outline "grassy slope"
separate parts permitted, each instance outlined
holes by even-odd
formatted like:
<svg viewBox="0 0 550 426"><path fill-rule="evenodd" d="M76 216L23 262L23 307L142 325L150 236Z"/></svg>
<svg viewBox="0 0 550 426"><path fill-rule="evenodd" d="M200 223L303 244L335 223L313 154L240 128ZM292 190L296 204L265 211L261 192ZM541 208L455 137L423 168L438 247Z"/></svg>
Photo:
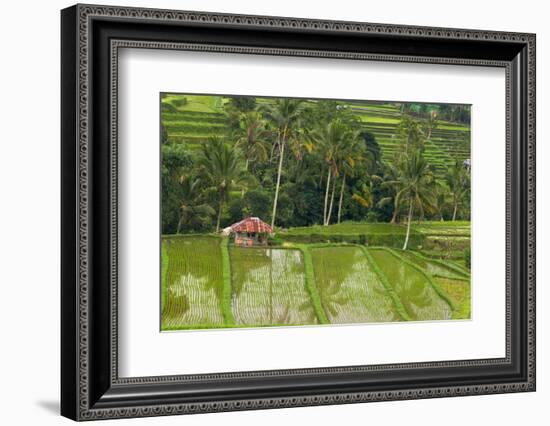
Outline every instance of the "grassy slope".
<svg viewBox="0 0 550 426"><path fill-rule="evenodd" d="M301 235L309 235L313 234L328 235L338 234L343 235L367 235L386 234L405 235L407 227L403 224L377 223L355 222L343 222L339 224L334 224L326 226L318 225L291 228L284 232L288 234ZM459 222L443 222L437 221L431 222L412 223L411 227L412 234L418 233L432 237L470 238L470 222L461 221Z"/></svg>
<svg viewBox="0 0 550 426"><path fill-rule="evenodd" d="M203 143L211 136L220 136L224 134L225 124L222 106L227 99L211 96L187 95L169 95L162 98L163 108L162 119L168 133L169 140L179 143L187 143L192 147L196 147ZM433 132L430 140L426 146L425 154L428 160L436 169L440 177L444 174L446 167L452 164L455 158L462 160L470 157L469 134L469 128L461 124L441 121ZM364 128L374 134L382 150L383 160L390 160L398 145L398 141L395 135L400 119L400 110L392 104L351 102L344 103L356 113L363 124ZM269 103L270 99L258 99L258 103ZM183 97L187 99L187 104L182 102Z"/></svg>
<svg viewBox="0 0 550 426"><path fill-rule="evenodd" d="M388 233L405 234L406 230L406 227L402 225L395 225L387 223L366 223L345 222L338 224L334 224L326 226L316 225L305 227L289 228L288 233L305 235L314 234L336 234L349 235L372 234L384 234Z"/></svg>

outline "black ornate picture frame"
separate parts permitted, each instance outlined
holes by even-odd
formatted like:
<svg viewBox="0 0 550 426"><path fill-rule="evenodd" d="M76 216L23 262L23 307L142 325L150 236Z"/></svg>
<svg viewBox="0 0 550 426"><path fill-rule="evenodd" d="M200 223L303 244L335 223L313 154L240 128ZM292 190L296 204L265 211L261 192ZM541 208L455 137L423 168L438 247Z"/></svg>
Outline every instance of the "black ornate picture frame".
<svg viewBox="0 0 550 426"><path fill-rule="evenodd" d="M76 5L61 12L62 90L61 150L62 170L62 267L61 300L62 339L61 414L75 420L85 420L257 409L531 391L535 391L535 34L299 19L85 5ZM173 376L122 378L118 376L117 277L117 52L122 47L238 53L438 64L481 65L506 69L506 354L505 358L421 363L354 366L327 366L323 368Z"/></svg>

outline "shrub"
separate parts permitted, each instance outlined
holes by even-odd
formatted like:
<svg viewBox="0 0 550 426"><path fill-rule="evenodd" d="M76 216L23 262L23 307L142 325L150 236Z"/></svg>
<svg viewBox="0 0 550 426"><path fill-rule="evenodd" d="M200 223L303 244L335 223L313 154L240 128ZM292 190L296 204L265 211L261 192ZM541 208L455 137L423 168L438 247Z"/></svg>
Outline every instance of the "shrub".
<svg viewBox="0 0 550 426"><path fill-rule="evenodd" d="M305 237L302 242L308 242L307 240L309 239L309 242L313 243L318 243L325 242L326 240L324 236L320 234L310 234L309 237L306 235L301 236L297 235L294 237L299 237L296 239L300 240L304 237ZM295 242L299 242L301 241L297 241Z"/></svg>
<svg viewBox="0 0 550 426"><path fill-rule="evenodd" d="M370 223L374 223L378 222L378 214L374 211L372 210L368 212L366 216L366 221Z"/></svg>
<svg viewBox="0 0 550 426"><path fill-rule="evenodd" d="M269 236L268 237L268 245L271 246L281 246L284 242L284 240L275 235L276 236L271 235Z"/></svg>
<svg viewBox="0 0 550 426"><path fill-rule="evenodd" d="M401 234L390 233L380 234L375 233L371 234L317 234L319 233L305 234L281 233L277 236L284 241L299 243L342 243L357 244L373 246L383 246L388 247L401 248L404 242L405 236ZM415 233L411 233L409 239L409 247L414 248L422 245L424 241L424 235Z"/></svg>

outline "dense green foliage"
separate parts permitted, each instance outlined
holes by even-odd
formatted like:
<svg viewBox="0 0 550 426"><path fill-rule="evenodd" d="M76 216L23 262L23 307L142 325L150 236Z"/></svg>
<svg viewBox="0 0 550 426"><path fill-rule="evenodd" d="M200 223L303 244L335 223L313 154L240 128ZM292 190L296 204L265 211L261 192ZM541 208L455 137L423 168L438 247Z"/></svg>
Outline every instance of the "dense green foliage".
<svg viewBox="0 0 550 426"><path fill-rule="evenodd" d="M469 219L469 172L462 162L470 156L469 106L457 105L315 100L163 94L161 99L162 185L162 234L209 232L218 230L247 216L257 216L280 229L351 222L377 222L410 223L413 218L439 220ZM423 242L412 231L406 244L417 245ZM406 231L400 239L406 239Z"/></svg>

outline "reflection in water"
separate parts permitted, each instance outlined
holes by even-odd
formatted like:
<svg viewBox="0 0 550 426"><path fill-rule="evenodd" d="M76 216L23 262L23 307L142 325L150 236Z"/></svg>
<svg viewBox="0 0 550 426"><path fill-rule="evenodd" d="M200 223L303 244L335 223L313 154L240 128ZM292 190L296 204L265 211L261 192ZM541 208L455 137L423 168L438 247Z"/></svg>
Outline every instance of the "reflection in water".
<svg viewBox="0 0 550 426"><path fill-rule="evenodd" d="M399 251L399 254L404 257L413 262L419 266L425 271L433 276L435 276L452 279L458 278L463 279L469 278L469 274L464 270L464 271L457 267L452 267L439 262L434 261L426 259L419 255L408 251Z"/></svg>
<svg viewBox="0 0 550 426"><path fill-rule="evenodd" d="M222 285L222 269L219 242L218 238L198 237L164 239L162 248L168 260L165 288L165 299L162 314L162 328L216 327L224 326L224 320L221 308L220 297Z"/></svg>
<svg viewBox="0 0 550 426"><path fill-rule="evenodd" d="M386 276L390 285L393 287L403 304L410 317L414 320L445 320L451 318L451 307L437 294L424 275L414 268L406 264L397 257L388 251L376 249L370 249L371 255L381 270Z"/></svg>
<svg viewBox="0 0 550 426"><path fill-rule="evenodd" d="M365 255L359 247L326 247L312 250L314 268L316 281L321 297L323 306L331 323L346 323L387 322L399 320L391 299L369 264Z"/></svg>
<svg viewBox="0 0 550 426"><path fill-rule="evenodd" d="M302 255L299 250L253 248L242 248L234 247L230 249L233 292L232 307L237 324L248 326L293 324L299 325L316 324L317 320L305 285L305 278Z"/></svg>
<svg viewBox="0 0 550 426"><path fill-rule="evenodd" d="M171 320L176 320L180 323L195 325L215 323L223 324L224 319L221 311L215 289L210 286L206 277L199 278L189 273L180 276L180 279L175 282L168 288L169 298L178 306L171 316L167 318L167 324L170 324Z"/></svg>

